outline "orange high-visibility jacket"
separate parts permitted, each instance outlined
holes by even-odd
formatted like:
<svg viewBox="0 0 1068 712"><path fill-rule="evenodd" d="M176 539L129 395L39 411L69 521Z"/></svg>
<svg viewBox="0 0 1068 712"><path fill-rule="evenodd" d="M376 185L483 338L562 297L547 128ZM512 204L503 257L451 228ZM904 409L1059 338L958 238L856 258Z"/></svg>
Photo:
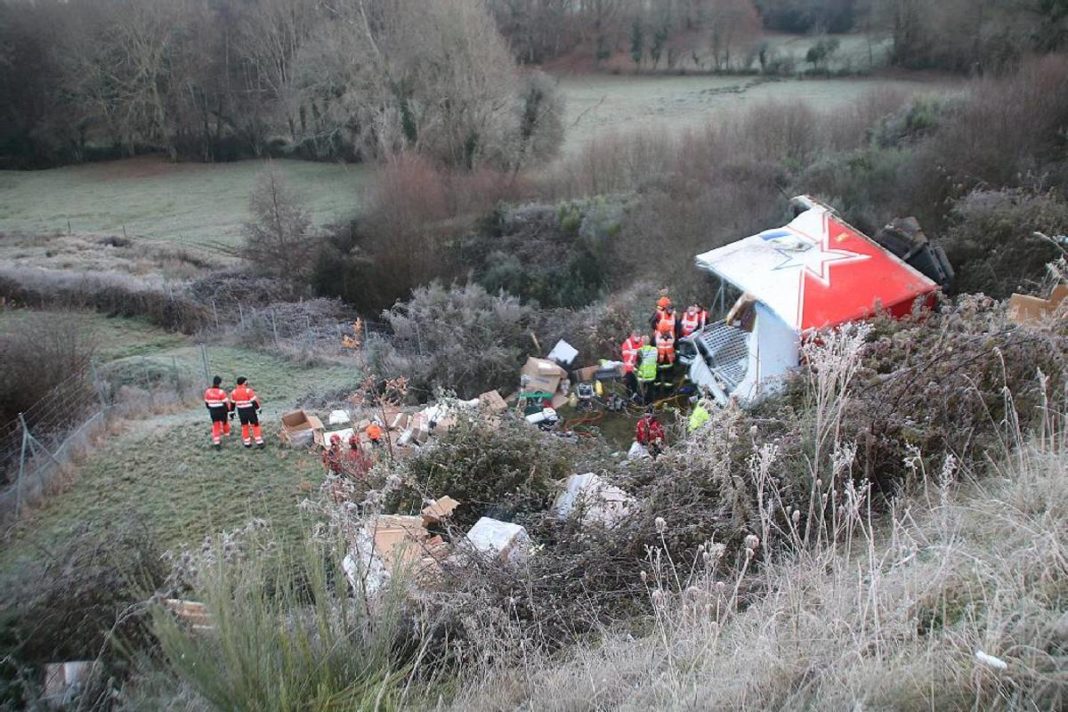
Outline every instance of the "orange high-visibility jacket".
<svg viewBox="0 0 1068 712"><path fill-rule="evenodd" d="M636 366L640 349L642 345L641 340L628 337L623 343L621 348L622 356L622 360L624 364L624 372L629 373L633 372Z"/></svg>
<svg viewBox="0 0 1068 712"><path fill-rule="evenodd" d="M697 311L692 315L688 312L684 313L681 319L681 331L683 337L689 336L701 328L705 326L706 320L706 313L703 311Z"/></svg>
<svg viewBox="0 0 1068 712"><path fill-rule="evenodd" d="M212 409L222 407L229 408L230 400L226 391L221 388L211 387L204 392L204 401L207 408Z"/></svg>
<svg viewBox="0 0 1068 712"><path fill-rule="evenodd" d="M675 359L675 348L673 335L669 332L658 332L656 336L656 345L658 353L658 361L661 363L673 363Z"/></svg>
<svg viewBox="0 0 1068 712"><path fill-rule="evenodd" d="M375 423L371 423L366 429L365 431L369 438L373 441L381 439L383 432L380 426Z"/></svg>
<svg viewBox="0 0 1068 712"><path fill-rule="evenodd" d="M252 388L246 384L237 386L231 393L231 399L237 409L256 408L260 408L258 397Z"/></svg>

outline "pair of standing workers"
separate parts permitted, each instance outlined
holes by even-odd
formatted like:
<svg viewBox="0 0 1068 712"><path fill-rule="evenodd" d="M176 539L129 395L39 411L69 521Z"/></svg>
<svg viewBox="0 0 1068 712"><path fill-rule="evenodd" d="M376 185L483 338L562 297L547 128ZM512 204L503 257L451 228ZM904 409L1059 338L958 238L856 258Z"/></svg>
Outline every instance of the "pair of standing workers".
<svg viewBox="0 0 1068 712"><path fill-rule="evenodd" d="M251 448L254 440L257 447L264 448L265 444L258 418L261 405L257 395L244 376L236 379L236 386L230 394L221 387L222 377L214 376L212 386L204 392L204 400L212 421L212 446L220 450L222 436L229 436L231 430L229 421L235 414L239 417L242 428L242 439L245 448Z"/></svg>

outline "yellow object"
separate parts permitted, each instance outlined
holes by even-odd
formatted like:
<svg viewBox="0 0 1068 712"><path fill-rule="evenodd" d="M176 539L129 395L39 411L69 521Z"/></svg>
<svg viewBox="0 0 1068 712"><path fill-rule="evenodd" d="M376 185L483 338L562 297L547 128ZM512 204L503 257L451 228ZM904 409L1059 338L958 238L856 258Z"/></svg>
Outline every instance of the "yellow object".
<svg viewBox="0 0 1068 712"><path fill-rule="evenodd" d="M601 382L599 380L595 382L595 387L594 385L595 392L598 397L603 397L604 393L604 388Z"/></svg>
<svg viewBox="0 0 1068 712"><path fill-rule="evenodd" d="M568 398L568 402L569 406L573 408L577 406L578 402L578 398L576 393L572 392Z"/></svg>

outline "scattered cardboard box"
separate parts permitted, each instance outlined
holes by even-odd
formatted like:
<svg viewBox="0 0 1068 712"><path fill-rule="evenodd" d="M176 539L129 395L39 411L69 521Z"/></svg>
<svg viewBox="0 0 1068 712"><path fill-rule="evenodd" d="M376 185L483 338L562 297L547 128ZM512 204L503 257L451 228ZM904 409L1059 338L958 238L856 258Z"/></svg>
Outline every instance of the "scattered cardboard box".
<svg viewBox="0 0 1068 712"><path fill-rule="evenodd" d="M602 478L594 473L586 473L569 477L565 484L565 488L555 500L552 510L555 516L563 520L571 515L577 507L583 508L583 524L599 523L610 527L629 514L635 504L634 498L618 487L609 484Z"/></svg>
<svg viewBox="0 0 1068 712"><path fill-rule="evenodd" d="M86 660L82 661L72 661L46 664L44 698L52 708L58 708L65 707L71 704L85 682L90 678L97 666L95 661Z"/></svg>
<svg viewBox="0 0 1068 712"><path fill-rule="evenodd" d="M353 588L364 587L368 595L373 595L396 574L402 571L407 575L411 575L414 582L424 584L441 576L439 561L447 557L452 550L439 536L431 538L423 523L423 516L379 515L371 518L356 533L354 547L342 561L342 567Z"/></svg>
<svg viewBox="0 0 1068 712"><path fill-rule="evenodd" d="M181 621L191 626L193 630L212 630L212 622L205 604L198 602L171 598L164 601L165 607L169 610Z"/></svg>
<svg viewBox="0 0 1068 712"><path fill-rule="evenodd" d="M282 428L280 432L281 439L287 444L293 447L309 446L316 441L316 436L324 430L323 422L317 417L302 409L285 412L282 417Z"/></svg>
<svg viewBox="0 0 1068 712"><path fill-rule="evenodd" d="M575 348L565 341L560 339L547 356L548 360L567 366L573 363L579 352Z"/></svg>
<svg viewBox="0 0 1068 712"><path fill-rule="evenodd" d="M1054 287L1048 299L1029 295L1013 294L1009 300L1009 314L1011 319L1020 324L1033 324L1043 320L1055 312L1068 297L1068 284L1061 283Z"/></svg>
<svg viewBox="0 0 1068 712"><path fill-rule="evenodd" d="M504 522L487 517L481 517L467 534L467 538L473 548L477 551L494 557L502 563L516 564L524 561L528 557L530 540L525 528L517 524Z"/></svg>
<svg viewBox="0 0 1068 712"><path fill-rule="evenodd" d="M446 495L427 506L421 511L422 521L426 525L437 523L450 516L460 503L452 498Z"/></svg>
<svg viewBox="0 0 1068 712"><path fill-rule="evenodd" d="M567 377L566 371L558 365L548 360L529 357L526 363L520 371L521 380L526 391L554 394L558 389L562 380Z"/></svg>
<svg viewBox="0 0 1068 712"><path fill-rule="evenodd" d="M338 409L330 412L327 423L329 425L344 425L350 423L351 419L347 411Z"/></svg>
<svg viewBox="0 0 1068 712"><path fill-rule="evenodd" d="M494 390L481 394L478 399L482 407L492 413L498 413L506 411L508 406L505 400L498 391Z"/></svg>

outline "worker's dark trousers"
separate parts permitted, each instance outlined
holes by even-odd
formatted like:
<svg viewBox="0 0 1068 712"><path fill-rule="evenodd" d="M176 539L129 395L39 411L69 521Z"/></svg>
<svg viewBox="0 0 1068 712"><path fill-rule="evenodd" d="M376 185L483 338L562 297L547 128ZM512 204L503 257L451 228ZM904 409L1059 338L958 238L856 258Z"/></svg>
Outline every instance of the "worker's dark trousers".
<svg viewBox="0 0 1068 712"><path fill-rule="evenodd" d="M659 397L665 397L671 394L674 387L674 363L670 364L658 364L657 391Z"/></svg>
<svg viewBox="0 0 1068 712"><path fill-rule="evenodd" d="M624 375L624 383L627 389L630 394L640 394L639 386L635 372L631 371Z"/></svg>
<svg viewBox="0 0 1068 712"><path fill-rule="evenodd" d="M651 380L636 379L638 387L638 392L642 404L647 405L653 402L654 398L655 382Z"/></svg>

